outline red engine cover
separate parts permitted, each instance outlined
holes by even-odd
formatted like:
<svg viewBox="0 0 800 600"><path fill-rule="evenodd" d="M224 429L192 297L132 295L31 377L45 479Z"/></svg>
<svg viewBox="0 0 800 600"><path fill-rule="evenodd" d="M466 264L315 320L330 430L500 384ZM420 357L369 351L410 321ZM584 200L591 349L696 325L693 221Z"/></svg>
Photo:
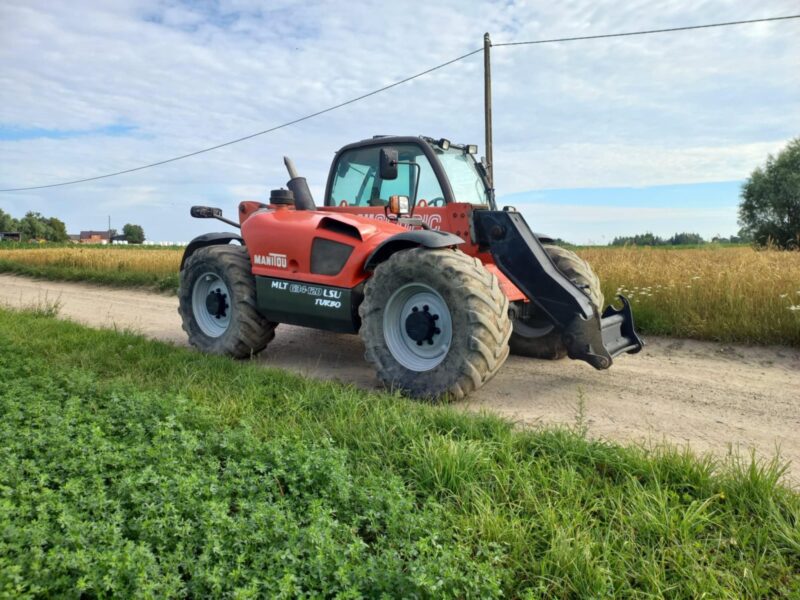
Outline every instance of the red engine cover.
<svg viewBox="0 0 800 600"><path fill-rule="evenodd" d="M240 204L240 215L242 234L249 252L254 275L294 280L352 289L370 275L362 268L368 257L384 240L408 229L386 220L383 207L327 207L314 211L299 211L283 206L267 206L247 201ZM459 203L441 207L423 207L414 212L432 228L452 232L466 241L459 249L482 260L485 266L498 277L502 289L510 301L526 300L525 296L494 264L490 254L481 251L471 238L470 228L472 205ZM347 245L354 248L342 270L335 275L312 273L311 257L313 241L320 238Z"/></svg>

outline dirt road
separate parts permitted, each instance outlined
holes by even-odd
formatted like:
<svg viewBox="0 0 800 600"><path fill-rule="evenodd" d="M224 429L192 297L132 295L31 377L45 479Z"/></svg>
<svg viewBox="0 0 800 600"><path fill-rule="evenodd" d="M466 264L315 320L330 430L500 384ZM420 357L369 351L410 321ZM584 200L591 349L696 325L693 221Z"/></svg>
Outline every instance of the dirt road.
<svg viewBox="0 0 800 600"><path fill-rule="evenodd" d="M800 465L800 350L781 347L760 348L663 338L648 338L646 350L638 355L621 357L609 371L598 372L581 362L567 360L552 362L510 357L498 376L462 405L467 409L491 411L525 424L575 423L579 396L583 396L590 435L614 440L661 441L690 445L695 450L725 454L730 446L744 450L754 448L760 456L772 456L778 446L784 458ZM78 284L39 281L0 274L0 304L15 306L33 305L46 300L60 302L60 316L93 326L127 328L158 339L186 345L177 310L176 297ZM358 337L281 325L274 341L257 360L315 378L340 379L369 389L379 384L363 357L363 347ZM800 483L800 468L795 466L789 477L794 484Z"/></svg>

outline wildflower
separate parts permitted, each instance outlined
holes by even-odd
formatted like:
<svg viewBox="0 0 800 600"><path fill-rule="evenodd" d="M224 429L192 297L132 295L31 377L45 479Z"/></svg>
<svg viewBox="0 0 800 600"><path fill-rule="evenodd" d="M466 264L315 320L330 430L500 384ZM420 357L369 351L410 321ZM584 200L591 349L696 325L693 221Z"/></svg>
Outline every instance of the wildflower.
<svg viewBox="0 0 800 600"><path fill-rule="evenodd" d="M686 287L687 288L691 288L692 286L687 284Z"/></svg>
<svg viewBox="0 0 800 600"><path fill-rule="evenodd" d="M697 280L701 278L700 276L694 276L690 279L695 280Z"/></svg>
<svg viewBox="0 0 800 600"><path fill-rule="evenodd" d="M788 310L793 311L800 311L800 305L792 305L788 307Z"/></svg>
<svg viewBox="0 0 800 600"><path fill-rule="evenodd" d="M788 297L788 294L780 294L779 298L784 298Z"/></svg>

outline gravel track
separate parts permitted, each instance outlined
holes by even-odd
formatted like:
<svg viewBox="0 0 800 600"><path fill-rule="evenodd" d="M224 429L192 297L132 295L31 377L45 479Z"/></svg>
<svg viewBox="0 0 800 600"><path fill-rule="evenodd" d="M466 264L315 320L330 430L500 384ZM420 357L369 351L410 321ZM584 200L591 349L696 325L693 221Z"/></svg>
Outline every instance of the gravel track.
<svg viewBox="0 0 800 600"><path fill-rule="evenodd" d="M641 354L621 356L609 370L598 372L582 362L566 360L551 362L511 356L496 377L480 390L458 405L467 409L497 413L522 424L575 423L581 397L590 435L607 439L648 443L666 441L723 456L731 448L746 452L753 448L760 457L771 457L779 447L782 458L800 465L800 350L786 347L754 347L668 338L647 338L647 346ZM14 307L29 306L47 301L60 303L60 317L97 327L113 327L132 330L149 337L183 345L187 344L177 312L177 297L142 291L114 289L83 284L43 281L0 274L0 303ZM375 375L363 359L364 349L359 337L279 325L275 339L256 360L318 379L337 379L366 388L379 387ZM800 483L800 468L789 472L789 482Z"/></svg>

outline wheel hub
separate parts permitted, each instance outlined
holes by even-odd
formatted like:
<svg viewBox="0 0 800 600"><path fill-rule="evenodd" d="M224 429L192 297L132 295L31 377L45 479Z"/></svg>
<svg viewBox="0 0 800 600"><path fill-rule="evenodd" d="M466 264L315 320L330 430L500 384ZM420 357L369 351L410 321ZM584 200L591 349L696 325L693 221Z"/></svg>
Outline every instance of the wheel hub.
<svg viewBox="0 0 800 600"><path fill-rule="evenodd" d="M193 317L201 331L210 338L216 338L222 336L229 329L234 311L231 304L231 293L223 278L217 273L210 271L197 277L193 285L191 301Z"/></svg>
<svg viewBox="0 0 800 600"><path fill-rule="evenodd" d="M426 304L421 308L417 306L412 307L411 312L406 319L405 324L405 330L409 337L420 347L425 341L430 345L434 344L433 336L441 333L435 322L439 320L439 315L430 312L430 307Z"/></svg>
<svg viewBox="0 0 800 600"><path fill-rule="evenodd" d="M395 290L386 302L383 317L383 327L386 344L393 357L405 368L417 372L428 371L438 366L447 357L453 337L452 317L448 305L440 293L424 283L413 282L406 284Z"/></svg>
<svg viewBox="0 0 800 600"><path fill-rule="evenodd" d="M210 291L205 300L206 308L211 315L216 319L220 319L226 317L226 312L229 307L227 300L227 295L222 292L218 287L217 289Z"/></svg>

